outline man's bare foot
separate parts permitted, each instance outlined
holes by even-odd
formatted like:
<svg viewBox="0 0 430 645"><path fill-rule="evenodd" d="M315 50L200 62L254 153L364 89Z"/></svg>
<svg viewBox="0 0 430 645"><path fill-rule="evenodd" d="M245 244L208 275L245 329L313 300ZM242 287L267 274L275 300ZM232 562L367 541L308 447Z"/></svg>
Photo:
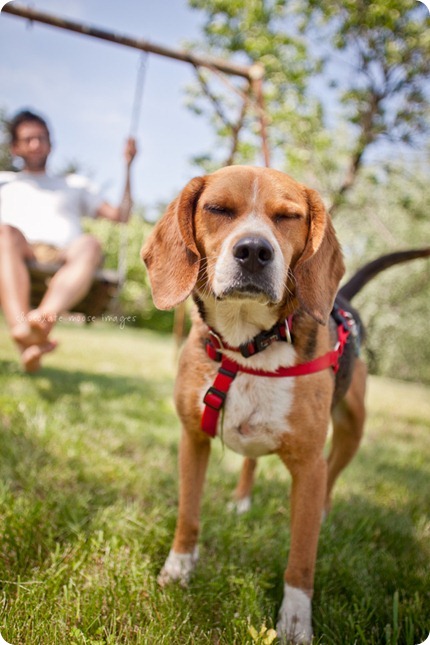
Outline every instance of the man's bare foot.
<svg viewBox="0 0 430 645"><path fill-rule="evenodd" d="M27 321L23 321L13 327L11 331L11 335L14 341L19 345L24 347L28 347L34 345L38 343L40 339L38 334L36 335L32 330L28 322Z"/></svg>
<svg viewBox="0 0 430 645"><path fill-rule="evenodd" d="M21 361L24 368L27 373L31 373L35 372L40 368L41 358L43 355L52 351L56 348L57 344L56 342L49 341L45 343L40 345L34 345L27 347L23 348L21 355Z"/></svg>
<svg viewBox="0 0 430 645"><path fill-rule="evenodd" d="M30 311L27 317L28 323L31 329L33 334L38 335L40 339L39 343L43 343L43 341L46 341L56 321L56 315L43 312L38 309L33 309L35 310Z"/></svg>
<svg viewBox="0 0 430 645"><path fill-rule="evenodd" d="M55 316L48 315L36 309L29 312L26 319L14 326L11 332L12 337L16 343L26 348L32 346L45 344L55 321Z"/></svg>

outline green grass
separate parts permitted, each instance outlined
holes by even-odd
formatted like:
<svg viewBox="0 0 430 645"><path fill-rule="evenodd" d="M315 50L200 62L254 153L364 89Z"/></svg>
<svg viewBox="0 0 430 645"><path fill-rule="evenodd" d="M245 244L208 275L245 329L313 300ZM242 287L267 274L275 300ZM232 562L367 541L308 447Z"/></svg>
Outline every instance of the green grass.
<svg viewBox="0 0 430 645"><path fill-rule="evenodd" d="M60 348L46 359L42 372L32 376L22 375L3 322L0 318L0 632L12 645L186 644L236 644L256 642L249 633L250 624L259 632L263 625L273 626L282 595L282 575L289 549L289 476L274 456L261 460L252 511L239 518L225 511L242 459L215 443L204 496L200 564L188 590L157 588L156 577L170 547L175 522L177 489L176 463L179 429L171 398L175 367L175 350L170 340L153 333L110 325L87 327L57 326ZM319 550L314 603L315 643L330 645L412 645L424 641L430 630L430 520L429 513L430 403L429 388L374 378L370 379L367 431L360 454L338 482L332 514L323 526Z"/></svg>

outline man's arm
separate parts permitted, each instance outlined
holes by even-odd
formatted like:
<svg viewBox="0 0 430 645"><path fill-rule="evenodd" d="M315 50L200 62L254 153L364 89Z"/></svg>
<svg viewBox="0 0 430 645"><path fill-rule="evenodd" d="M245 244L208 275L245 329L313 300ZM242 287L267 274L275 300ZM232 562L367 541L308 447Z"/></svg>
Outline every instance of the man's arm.
<svg viewBox="0 0 430 645"><path fill-rule="evenodd" d="M126 176L123 197L119 205L116 208L107 202L103 202L97 209L97 217L101 217L116 222L126 222L128 221L132 205L131 188L131 166L137 152L135 139L129 138L127 141L124 154L126 163Z"/></svg>

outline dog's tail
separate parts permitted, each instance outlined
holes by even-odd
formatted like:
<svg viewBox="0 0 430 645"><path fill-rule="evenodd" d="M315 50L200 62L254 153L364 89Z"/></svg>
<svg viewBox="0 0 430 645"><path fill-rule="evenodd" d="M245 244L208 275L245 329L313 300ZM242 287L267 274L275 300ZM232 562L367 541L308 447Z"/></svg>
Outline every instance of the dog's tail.
<svg viewBox="0 0 430 645"><path fill-rule="evenodd" d="M396 252L381 256L365 265L344 285L340 289L338 293L344 298L349 301L372 279L381 272L397 264L420 258L430 257L430 247L426 247L419 249L414 249Z"/></svg>

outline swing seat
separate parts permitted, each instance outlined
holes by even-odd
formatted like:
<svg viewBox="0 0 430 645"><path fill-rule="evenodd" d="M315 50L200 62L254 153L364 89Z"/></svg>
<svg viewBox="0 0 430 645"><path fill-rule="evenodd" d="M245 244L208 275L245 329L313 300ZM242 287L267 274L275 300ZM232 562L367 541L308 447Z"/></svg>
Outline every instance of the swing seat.
<svg viewBox="0 0 430 645"><path fill-rule="evenodd" d="M119 291L120 285L119 275L116 271L104 269L99 269L96 274L90 290L86 296L71 309L70 313L79 313L85 315L85 322L91 322L93 318L101 317L109 308L110 303L117 295ZM58 263L42 263L35 261L30 261L28 265L31 283L31 292L30 296L31 308L33 309L38 307L46 291L49 281L56 272L62 265Z"/></svg>

